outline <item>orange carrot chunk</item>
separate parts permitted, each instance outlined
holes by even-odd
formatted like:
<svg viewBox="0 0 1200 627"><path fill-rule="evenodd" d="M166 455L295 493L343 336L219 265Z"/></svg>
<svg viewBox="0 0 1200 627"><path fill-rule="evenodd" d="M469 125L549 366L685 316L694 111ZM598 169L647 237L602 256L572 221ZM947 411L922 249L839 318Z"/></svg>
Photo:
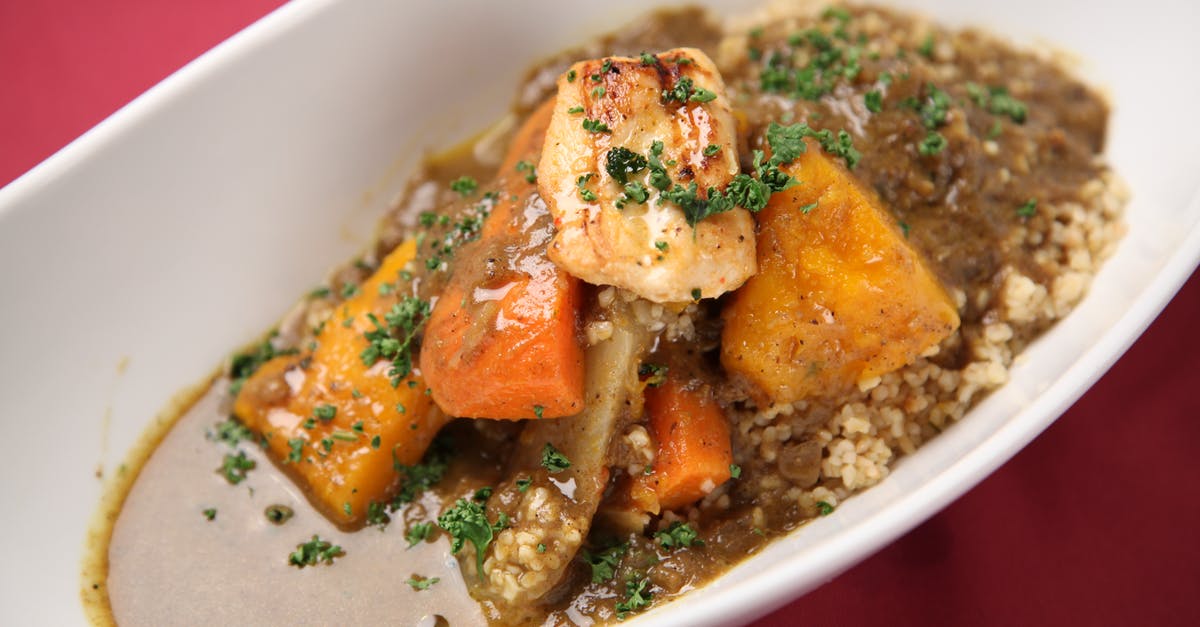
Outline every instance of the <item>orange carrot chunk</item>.
<svg viewBox="0 0 1200 627"><path fill-rule="evenodd" d="M547 207L537 195L531 164L537 162L552 108L544 104L518 132L498 176L499 193L479 239L457 252L452 277L432 310L422 345L420 367L437 405L452 416L501 419L552 418L576 414L583 409L583 350L576 333L581 297L581 282L558 268L546 257L546 245L554 233Z"/></svg>
<svg viewBox="0 0 1200 627"><path fill-rule="evenodd" d="M714 398L710 386L696 382L684 382L669 376L661 386L646 388L645 403L651 434L657 444L654 472L648 477L655 485L658 505L663 509L677 509L699 500L730 478L733 460L729 426L726 416ZM645 504L649 501L635 490L635 502Z"/></svg>

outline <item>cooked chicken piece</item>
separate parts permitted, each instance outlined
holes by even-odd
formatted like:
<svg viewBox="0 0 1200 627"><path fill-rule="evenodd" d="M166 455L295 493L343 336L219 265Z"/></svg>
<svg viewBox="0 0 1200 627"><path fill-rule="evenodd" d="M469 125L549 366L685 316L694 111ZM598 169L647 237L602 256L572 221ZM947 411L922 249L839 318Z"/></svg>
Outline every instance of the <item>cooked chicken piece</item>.
<svg viewBox="0 0 1200 627"><path fill-rule="evenodd" d="M754 223L747 210L739 208L709 216L691 226L711 189L722 190L739 171L734 122L719 73L705 53L688 47L639 58L611 57L577 63L559 79L557 99L538 170L539 190L554 217L557 234L549 249L550 258L569 273L591 283L620 286L655 302L676 302L717 296L737 288L756 271Z"/></svg>

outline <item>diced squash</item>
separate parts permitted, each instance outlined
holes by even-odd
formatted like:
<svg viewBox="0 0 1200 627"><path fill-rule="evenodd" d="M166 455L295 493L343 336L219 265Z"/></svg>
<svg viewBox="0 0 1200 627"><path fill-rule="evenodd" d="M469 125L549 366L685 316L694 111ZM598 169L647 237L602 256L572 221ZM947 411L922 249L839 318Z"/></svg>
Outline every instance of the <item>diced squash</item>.
<svg viewBox="0 0 1200 627"><path fill-rule="evenodd" d="M742 381L760 404L792 402L809 396L838 395L854 384L883 375L910 363L956 330L960 321L953 302L917 252L910 245L874 193L857 182L851 174L811 142L806 152L782 170L799 180L800 184L775 194L759 216L758 257L759 272L732 296L723 312L722 364L732 376Z"/></svg>
<svg viewBox="0 0 1200 627"><path fill-rule="evenodd" d="M669 375L659 387L647 387L645 394L645 408L648 415L651 435L658 445L652 475L637 478L631 487L631 499L653 514L659 509L678 509L699 500L730 478L733 459L729 423L723 411L713 396L711 387L698 381L686 382ZM647 493L646 484L653 485L653 496Z"/></svg>
<svg viewBox="0 0 1200 627"><path fill-rule="evenodd" d="M277 463L305 487L313 503L333 521L347 527L363 522L371 501L385 502L398 485L398 475L393 469L394 461L408 466L418 462L447 418L433 403L420 377L410 375L394 386L388 373L390 362L383 360L367 367L360 354L369 344L363 334L376 328L366 314L374 314L381 322L397 296L380 294L380 285L394 281L416 252L415 242L407 241L386 257L377 272L361 285L356 295L337 307L317 337L317 347L308 355L278 357L266 363L245 382L234 403L234 413L250 428L266 438L268 452Z"/></svg>
<svg viewBox="0 0 1200 627"><path fill-rule="evenodd" d="M583 410L584 354L576 330L582 295L581 282L556 266L546 255L546 245L553 233L549 212L538 197L527 165L519 169L518 163L536 163L552 110L553 99L535 112L517 133L497 179L500 189L491 213L484 224L480 238L457 253L452 277L433 309L422 346L419 363L437 404L452 416L501 419L557 418L576 414Z"/></svg>

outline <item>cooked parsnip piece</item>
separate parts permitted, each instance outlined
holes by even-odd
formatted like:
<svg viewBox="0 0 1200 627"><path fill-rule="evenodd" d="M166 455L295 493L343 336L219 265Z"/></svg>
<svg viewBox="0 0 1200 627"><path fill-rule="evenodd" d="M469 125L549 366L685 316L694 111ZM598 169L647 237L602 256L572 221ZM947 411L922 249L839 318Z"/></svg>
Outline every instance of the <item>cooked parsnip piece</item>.
<svg viewBox="0 0 1200 627"><path fill-rule="evenodd" d="M674 302L713 297L737 288L756 271L753 219L741 208L709 216L692 226L679 202L667 199L674 190L704 200L711 189L722 190L738 172L734 122L722 80L712 61L699 49L681 48L639 58L611 57L577 63L559 79L557 99L538 170L539 190L554 217L557 234L549 249L550 258L571 274L593 284L616 285L655 302Z"/></svg>
<svg viewBox="0 0 1200 627"><path fill-rule="evenodd" d="M808 396L836 396L851 386L903 367L953 332L960 323L954 303L885 210L876 195L810 140L806 152L782 170L803 182L775 195L759 215L758 260L761 271L733 296L725 310L720 361L733 378L745 383L760 404L792 402Z"/></svg>

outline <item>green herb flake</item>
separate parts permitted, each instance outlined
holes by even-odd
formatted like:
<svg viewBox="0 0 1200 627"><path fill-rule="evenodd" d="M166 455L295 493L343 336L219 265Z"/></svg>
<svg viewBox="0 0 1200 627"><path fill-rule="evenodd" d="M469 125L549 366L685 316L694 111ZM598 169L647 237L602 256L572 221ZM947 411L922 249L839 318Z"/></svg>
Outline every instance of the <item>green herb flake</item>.
<svg viewBox="0 0 1200 627"><path fill-rule="evenodd" d="M314 407L313 412L313 416L319 419L323 422L329 422L337 415L337 407L330 404L324 404Z"/></svg>
<svg viewBox="0 0 1200 627"><path fill-rule="evenodd" d="M417 575L412 576L404 582L411 586L414 591L424 591L441 580L437 577L427 578Z"/></svg>
<svg viewBox="0 0 1200 627"><path fill-rule="evenodd" d="M703 149L703 156L710 157L715 155L721 150L721 146L716 144L710 144Z"/></svg>
<svg viewBox="0 0 1200 627"><path fill-rule="evenodd" d="M661 252L667 252L669 247L668 242L660 240L654 243L655 248Z"/></svg>
<svg viewBox="0 0 1200 627"><path fill-rule="evenodd" d="M541 465L551 473L556 473L561 472L567 469L571 466L571 461L555 448L551 443L547 442L543 447Z"/></svg>
<svg viewBox="0 0 1200 627"><path fill-rule="evenodd" d="M922 141L918 144L918 151L921 156L934 156L941 153L947 146L948 142L942 134L936 131L930 131Z"/></svg>
<svg viewBox="0 0 1200 627"><path fill-rule="evenodd" d="M430 538L434 531L434 526L432 522L423 522L419 523L415 523L409 526L405 533L405 538L410 548Z"/></svg>
<svg viewBox="0 0 1200 627"><path fill-rule="evenodd" d="M606 93L606 89L602 86L596 86L591 90L590 94L593 99L597 99L603 97Z"/></svg>
<svg viewBox="0 0 1200 627"><path fill-rule="evenodd" d="M424 325L430 313L430 306L428 302L411 296L405 296L384 315L386 326L371 312L366 315L374 327L363 334L369 345L360 353L360 358L365 366L371 366L380 359L388 359L392 361L392 365L388 372L393 387L398 386L401 380L411 372L412 366L411 347L419 331Z"/></svg>
<svg viewBox="0 0 1200 627"><path fill-rule="evenodd" d="M380 448L381 444L381 435L376 435L371 438L370 443L371 448L376 450Z"/></svg>
<svg viewBox="0 0 1200 627"><path fill-rule="evenodd" d="M615 604L618 619L623 620L631 613L643 610L651 605L652 595L647 589L650 583L649 579L645 577L635 577L627 581L625 589L625 599Z"/></svg>
<svg viewBox="0 0 1200 627"><path fill-rule="evenodd" d="M641 64L647 66L655 65L659 62L656 56L649 53L642 51L639 56Z"/></svg>
<svg viewBox="0 0 1200 627"><path fill-rule="evenodd" d="M1018 216L1025 218L1033 217L1037 212L1037 199L1032 198L1027 201L1017 208L1016 212Z"/></svg>
<svg viewBox="0 0 1200 627"><path fill-rule="evenodd" d="M704 542L698 536L697 531L688 524L681 521L676 521L671 523L667 529L656 532L654 537L664 549L685 548L695 546L703 546Z"/></svg>
<svg viewBox="0 0 1200 627"><path fill-rule="evenodd" d="M539 553L545 553L547 549L546 545L543 543L538 543L536 550Z"/></svg>
<svg viewBox="0 0 1200 627"><path fill-rule="evenodd" d="M217 513L217 509L213 508L207 508L202 511L202 513L206 520L213 521L216 517Z"/></svg>
<svg viewBox="0 0 1200 627"><path fill-rule="evenodd" d="M515 481L515 484L519 493L525 493L533 483L532 479L528 478L522 478Z"/></svg>
<svg viewBox="0 0 1200 627"><path fill-rule="evenodd" d="M820 516L826 516L834 511L834 507L830 503L823 501L818 501L817 504L818 512Z"/></svg>
<svg viewBox="0 0 1200 627"><path fill-rule="evenodd" d="M693 288L691 291L691 296L693 301L697 301L701 300L702 296L702 292L700 288Z"/></svg>
<svg viewBox="0 0 1200 627"><path fill-rule="evenodd" d="M581 106L573 106L567 110L567 113L572 115L582 113L586 110Z"/></svg>
<svg viewBox="0 0 1200 627"><path fill-rule="evenodd" d="M594 175L594 173L588 173L577 178L576 184L580 197L587 202L593 202L597 200L595 192L587 188L588 183Z"/></svg>
<svg viewBox="0 0 1200 627"><path fill-rule="evenodd" d="M544 411L544 407L541 405L534 405L533 410L535 417L539 420L543 418Z"/></svg>
<svg viewBox="0 0 1200 627"><path fill-rule="evenodd" d="M875 113L880 113L882 110L882 93L877 90L872 90L864 93L864 104L868 111Z"/></svg>
<svg viewBox="0 0 1200 627"><path fill-rule="evenodd" d="M485 486L476 490L472 496L472 500L483 503L487 501L495 490L490 486Z"/></svg>
<svg viewBox="0 0 1200 627"><path fill-rule="evenodd" d="M639 365L638 372L639 377L643 379L648 387L660 387L666 380L669 367L664 365L649 363L643 363Z"/></svg>
<svg viewBox="0 0 1200 627"><path fill-rule="evenodd" d="M297 545L297 549L289 555L288 563L299 568L317 565L321 563L332 564L335 558L345 554L341 547L320 539L315 533L310 541Z"/></svg>
<svg viewBox="0 0 1200 627"><path fill-rule="evenodd" d="M463 175L451 182L450 189L465 197L470 195L476 191L478 187L478 183L474 178Z"/></svg>
<svg viewBox="0 0 1200 627"><path fill-rule="evenodd" d="M223 475L227 482L233 485L237 485L247 478L247 472L255 468L257 463L254 460L247 458L244 451L238 451L236 455L232 454L225 454L222 465L217 471L219 474Z"/></svg>
<svg viewBox="0 0 1200 627"><path fill-rule="evenodd" d="M293 438L288 440L289 453L284 463L287 464L298 463L301 461L303 454L303 448L307 441L303 438Z"/></svg>
<svg viewBox="0 0 1200 627"><path fill-rule="evenodd" d="M929 33L917 49L917 52L928 59L932 59L933 58L935 43L934 37L932 33Z"/></svg>
<svg viewBox="0 0 1200 627"><path fill-rule="evenodd" d="M454 506L438 516L438 525L450 535L452 552L457 554L468 540L473 545L476 555L477 571L481 580L484 576L483 569L484 552L494 537L494 529L487 519L483 508L480 504L460 498Z"/></svg>
<svg viewBox="0 0 1200 627"><path fill-rule="evenodd" d="M568 82L574 82L577 76L576 70L572 69L566 73L566 78Z"/></svg>
<svg viewBox="0 0 1200 627"><path fill-rule="evenodd" d="M231 416L226 420L217 424L215 433L213 437L218 441L226 443L230 447L236 448L237 444L242 441L252 441L255 434L235 417Z"/></svg>
<svg viewBox="0 0 1200 627"><path fill-rule="evenodd" d="M742 470L740 466L736 464L730 464L729 468L730 472L731 479L740 479L742 472Z"/></svg>
<svg viewBox="0 0 1200 627"><path fill-rule="evenodd" d="M799 207L800 212L806 215L810 213L814 209L818 206L818 202L813 202Z"/></svg>
<svg viewBox="0 0 1200 627"><path fill-rule="evenodd" d="M582 123L582 127L589 132L598 133L611 134L611 130L609 126L601 121L589 118L585 118Z"/></svg>
<svg viewBox="0 0 1200 627"><path fill-rule="evenodd" d="M594 551L585 549L582 553L583 559L591 567L591 580L595 583L601 583L611 580L614 576L619 563L626 554L629 548L627 543L620 543L606 548Z"/></svg>
<svg viewBox="0 0 1200 627"><path fill-rule="evenodd" d="M629 176L645 170L649 164L647 159L640 154L623 147L616 147L609 150L605 159L605 169L612 178L622 184L628 183Z"/></svg>

